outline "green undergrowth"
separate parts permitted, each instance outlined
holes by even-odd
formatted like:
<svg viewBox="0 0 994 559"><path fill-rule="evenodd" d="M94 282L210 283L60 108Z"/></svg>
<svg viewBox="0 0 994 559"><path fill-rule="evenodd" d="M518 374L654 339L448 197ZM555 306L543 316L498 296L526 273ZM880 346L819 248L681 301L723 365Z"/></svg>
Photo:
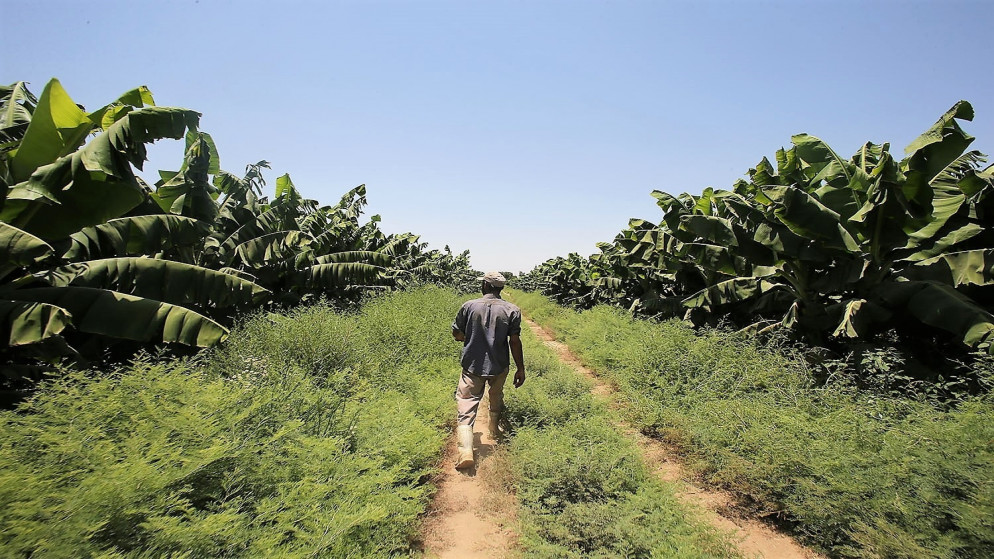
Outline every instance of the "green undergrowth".
<svg viewBox="0 0 994 559"><path fill-rule="evenodd" d="M538 294L514 292L510 296L532 318L555 333L587 364L616 383L627 404L631 420L644 431L679 446L692 468L706 481L731 490L759 511L774 512L800 536L836 557L896 558L978 558L994 556L994 401L990 395L968 398L951 409L940 409L925 399L886 397L862 392L845 383L817 384L801 358L788 350L762 347L754 340L719 331L697 333L679 321L658 322L635 320L622 311L603 306L581 313L558 306Z"/></svg>
<svg viewBox="0 0 994 559"><path fill-rule="evenodd" d="M657 557L708 558L737 556L726 538L698 518L674 496L673 488L654 478L644 464L634 443L614 428L612 412L590 394L590 384L560 360L526 328L522 334L529 377L523 387L506 390L507 415L514 430L506 457L513 471L508 481L519 498L520 539L524 556L546 558L644 558Z"/></svg>
<svg viewBox="0 0 994 559"><path fill-rule="evenodd" d="M433 490L427 480L436 470L453 416L452 390L458 371L458 344L453 344L448 328L462 299L450 291L428 289L377 298L355 314L341 314L319 305L280 314L257 314L235 329L224 348L192 360L161 362L147 356L111 373L73 372L49 383L18 410L0 413L0 557L383 557L411 554L419 522Z"/></svg>

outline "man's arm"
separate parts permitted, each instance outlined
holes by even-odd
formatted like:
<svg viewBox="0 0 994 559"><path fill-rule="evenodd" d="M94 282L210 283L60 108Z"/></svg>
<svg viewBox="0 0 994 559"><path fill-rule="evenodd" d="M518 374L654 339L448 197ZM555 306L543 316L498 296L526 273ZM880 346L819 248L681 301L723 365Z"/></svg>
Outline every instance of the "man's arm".
<svg viewBox="0 0 994 559"><path fill-rule="evenodd" d="M464 329L465 329L467 320L466 315L466 307L464 306L460 308L451 327L453 338L458 341L465 341L465 336Z"/></svg>
<svg viewBox="0 0 994 559"><path fill-rule="evenodd" d="M516 388L521 386L525 381L525 368L522 349L522 344L519 335L509 335L509 345L512 356L517 368L514 378L514 385Z"/></svg>

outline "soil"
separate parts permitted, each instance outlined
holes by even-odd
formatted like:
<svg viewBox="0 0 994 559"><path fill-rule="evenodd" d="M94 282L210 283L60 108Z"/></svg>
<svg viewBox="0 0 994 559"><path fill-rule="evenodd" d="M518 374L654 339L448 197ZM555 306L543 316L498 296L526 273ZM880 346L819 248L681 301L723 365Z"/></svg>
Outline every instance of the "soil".
<svg viewBox="0 0 994 559"><path fill-rule="evenodd" d="M736 499L732 494L695 484L689 472L682 464L678 455L663 442L645 436L628 423L619 420L618 427L637 442L647 463L661 480L677 485L677 494L680 499L703 512L702 516L719 530L731 534L739 549L746 557L759 557L765 559L821 559L823 556L801 545L769 524L757 518L750 518L744 509L736 507ZM613 387L584 366L565 344L557 341L553 335L531 320L525 320L539 339L556 352L561 359L593 382L592 393L597 397L605 399L613 406L619 406Z"/></svg>
<svg viewBox="0 0 994 559"><path fill-rule="evenodd" d="M425 523L423 549L426 557L442 559L501 559L515 556L517 539L513 529L517 504L515 497L508 489L506 460L498 445L488 434L489 419L487 398L481 403L474 429L476 466L458 471L454 467L458 451L455 435L450 439L442 465L442 471L436 480L437 491Z"/></svg>

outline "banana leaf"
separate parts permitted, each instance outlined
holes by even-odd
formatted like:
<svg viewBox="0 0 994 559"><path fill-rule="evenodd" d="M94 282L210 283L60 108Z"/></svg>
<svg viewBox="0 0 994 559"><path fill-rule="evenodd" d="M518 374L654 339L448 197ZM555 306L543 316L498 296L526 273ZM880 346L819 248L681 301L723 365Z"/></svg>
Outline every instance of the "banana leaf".
<svg viewBox="0 0 994 559"><path fill-rule="evenodd" d="M724 218L705 215L690 215L681 217L681 227L685 230L705 240L710 241L710 244L720 245L728 247L733 247L738 245L737 239L730 220Z"/></svg>
<svg viewBox="0 0 994 559"><path fill-rule="evenodd" d="M22 230L0 221L0 271L7 264L18 266L28 266L41 262L54 254L54 249L47 243L41 239Z"/></svg>
<svg viewBox="0 0 994 559"><path fill-rule="evenodd" d="M858 250L859 246L848 230L844 227L839 214L799 188L788 186L779 186L764 189L764 194L774 202L774 213L777 219L797 235L805 238L822 242L825 246L850 252Z"/></svg>
<svg viewBox="0 0 994 559"><path fill-rule="evenodd" d="M18 301L45 303L66 310L72 318L72 327L81 332L144 342L171 342L200 347L206 347L216 344L228 336L228 330L216 322L192 310L162 302L102 289L71 286L21 289L4 292L4 297Z"/></svg>
<svg viewBox="0 0 994 559"><path fill-rule="evenodd" d="M84 229L71 235L72 244L62 257L70 262L131 255L151 255L178 246L193 246L203 242L204 238L210 233L210 223L188 217L165 214L156 214L119 218L110 220L105 223Z"/></svg>
<svg viewBox="0 0 994 559"><path fill-rule="evenodd" d="M358 262L371 264L383 267L392 265L393 257L389 254L381 252L365 251L348 251L322 255L315 259L315 264L342 263Z"/></svg>
<svg viewBox="0 0 994 559"><path fill-rule="evenodd" d="M859 338L866 337L870 332L873 326L888 320L894 315L885 308L875 303L862 299L854 299L826 307L826 312L831 316L839 315L838 325L832 333L832 337Z"/></svg>
<svg viewBox="0 0 994 559"><path fill-rule="evenodd" d="M128 91L123 94L116 100L87 115L90 120L101 128L105 129L118 120L111 115L117 109L122 107L133 108L140 108L146 106L154 106L155 104L152 93L147 86L139 86Z"/></svg>
<svg viewBox="0 0 994 559"><path fill-rule="evenodd" d="M58 80L52 79L47 83L31 116L30 122L17 148L10 151L10 172L14 184L27 180L35 170L75 151L82 143L94 125L83 110L71 99Z"/></svg>
<svg viewBox="0 0 994 559"><path fill-rule="evenodd" d="M827 144L817 137L803 133L791 137L796 157L806 164L804 171L809 178L810 185L816 185L823 180L838 187L848 185L852 179L853 166L847 161L834 152Z"/></svg>
<svg viewBox="0 0 994 559"><path fill-rule="evenodd" d="M0 86L0 126L0 153L6 152L15 149L23 139L31 120L33 112L37 106L38 100L27 88L26 82L21 81L7 86ZM0 194L0 200L4 195Z"/></svg>
<svg viewBox="0 0 994 559"><path fill-rule="evenodd" d="M279 231L263 235L249 240L236 246L234 250L224 255L225 263L230 265L236 260L240 260L246 266L252 268L288 261L295 258L298 253L311 244L312 239L301 231L291 230L289 231Z"/></svg>
<svg viewBox="0 0 994 559"><path fill-rule="evenodd" d="M907 176L906 190L913 192L927 189L929 183L965 152L967 147L973 142L974 138L962 130L956 120L973 121L974 113L971 104L966 101L959 101L937 120L935 124L905 148L905 152L908 156L903 160L901 165Z"/></svg>
<svg viewBox="0 0 994 559"><path fill-rule="evenodd" d="M748 266L743 262L736 262L743 259L734 256L728 248L711 244L697 243L685 243L683 246L685 254L706 269L733 276L739 275Z"/></svg>
<svg viewBox="0 0 994 559"><path fill-rule="evenodd" d="M720 282L705 288L682 300L684 306L690 308L699 308L710 311L720 306L743 301L756 297L777 285L761 277L739 277Z"/></svg>
<svg viewBox="0 0 994 559"><path fill-rule="evenodd" d="M34 170L29 179L12 186L0 215L0 219L46 240L63 238L85 227L96 225L121 216L144 200L144 191L134 174L131 165L140 168L146 157L145 143L164 138L181 138L187 129L196 127L200 114L184 109L152 107L131 112L78 150Z"/></svg>
<svg viewBox="0 0 994 559"><path fill-rule="evenodd" d="M208 141L209 135L198 133L187 149L182 168L176 173L166 173L151 196L165 212L211 222L218 216L218 207L215 201L218 196L217 190L208 180L208 174L212 161L213 141Z"/></svg>
<svg viewBox="0 0 994 559"><path fill-rule="evenodd" d="M37 343L61 333L65 327L71 324L72 317L65 309L46 303L5 300L0 299L0 340L5 340L10 347Z"/></svg>
<svg viewBox="0 0 994 559"><path fill-rule="evenodd" d="M879 299L892 311L905 313L928 325L950 333L968 347L992 352L991 340L994 335L994 316L967 297L948 285L932 281L897 281L883 283L877 290Z"/></svg>
<svg viewBox="0 0 994 559"><path fill-rule="evenodd" d="M194 306L204 309L259 303L270 295L269 291L254 283L229 274L189 264L153 258L123 257L80 262L56 268L40 276L53 287L67 287L71 286L104 289L186 307Z"/></svg>
<svg viewBox="0 0 994 559"><path fill-rule="evenodd" d="M234 253L239 245L260 237L289 229L283 217L277 210L269 209L247 220L219 244L222 257L227 258Z"/></svg>
<svg viewBox="0 0 994 559"><path fill-rule="evenodd" d="M327 290L356 285L375 285L381 283L381 275L385 268L370 264L349 262L351 263L332 263L315 265L305 269L297 274L297 283L307 289L320 289Z"/></svg>
<svg viewBox="0 0 994 559"><path fill-rule="evenodd" d="M820 249L815 242L797 235L786 227L778 223L764 222L756 227L753 239L757 243L768 248L772 251L802 261L825 262L832 258L827 251Z"/></svg>
<svg viewBox="0 0 994 559"><path fill-rule="evenodd" d="M938 282L954 287L969 285L985 286L994 284L994 249L979 249L974 250L948 253L921 261L903 270L899 275L910 280L926 280Z"/></svg>

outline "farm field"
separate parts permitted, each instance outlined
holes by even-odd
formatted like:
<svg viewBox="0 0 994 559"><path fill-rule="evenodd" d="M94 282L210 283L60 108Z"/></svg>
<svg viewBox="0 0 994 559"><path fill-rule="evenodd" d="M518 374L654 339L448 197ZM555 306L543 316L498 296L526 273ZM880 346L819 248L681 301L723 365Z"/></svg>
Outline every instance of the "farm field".
<svg viewBox="0 0 994 559"><path fill-rule="evenodd" d="M504 296L522 308L527 383L506 389L505 435L493 441L480 420L476 467L454 470L455 389L461 349L449 330L460 305L479 294L481 273L470 265L469 250L431 249L416 233L389 233L380 215L367 216L366 185L351 187L332 205L304 197L287 172L267 183L268 161L257 161L236 174L222 169L219 149L195 110L157 105L148 87L136 87L92 110L78 104L55 78L36 95L21 81L0 89L0 557L272 557L745 558L976 559L994 556L994 170L963 126L975 117L970 102L957 101L903 151L869 141L845 158L815 135L799 134L725 190L707 187L698 194L654 192L656 220L634 219L596 254L556 257L510 279ZM153 181L141 177L153 142L182 143L183 155Z"/></svg>
<svg viewBox="0 0 994 559"><path fill-rule="evenodd" d="M389 557L425 554L423 532L453 419L451 393L457 374L457 347L447 333L452 315L466 296L436 288L386 295L349 314L318 305L283 314L265 313L246 319L224 347L184 361L141 356L132 365L98 376L77 372L45 385L21 410L3 412L5 438L0 449L3 549L12 556L149 555L257 556L261 554ZM735 534L713 526L702 507L679 496L683 481L721 489L737 498L719 512L734 521L765 518L807 545L806 557L983 557L991 547L983 518L990 518L991 401L980 397L951 412L908 401L868 402L846 386L812 389L804 384L804 368L790 352L763 348L718 332L697 336L684 325L634 320L609 307L580 312L561 308L541 296L513 291L507 295L612 386L613 403L529 330L523 333L531 377L522 389L507 391L511 435L482 461L473 478L486 492L506 498L497 521L510 533L507 557L745 557ZM688 470L683 480L660 479L635 438L618 425L624 422L665 443Z"/></svg>

